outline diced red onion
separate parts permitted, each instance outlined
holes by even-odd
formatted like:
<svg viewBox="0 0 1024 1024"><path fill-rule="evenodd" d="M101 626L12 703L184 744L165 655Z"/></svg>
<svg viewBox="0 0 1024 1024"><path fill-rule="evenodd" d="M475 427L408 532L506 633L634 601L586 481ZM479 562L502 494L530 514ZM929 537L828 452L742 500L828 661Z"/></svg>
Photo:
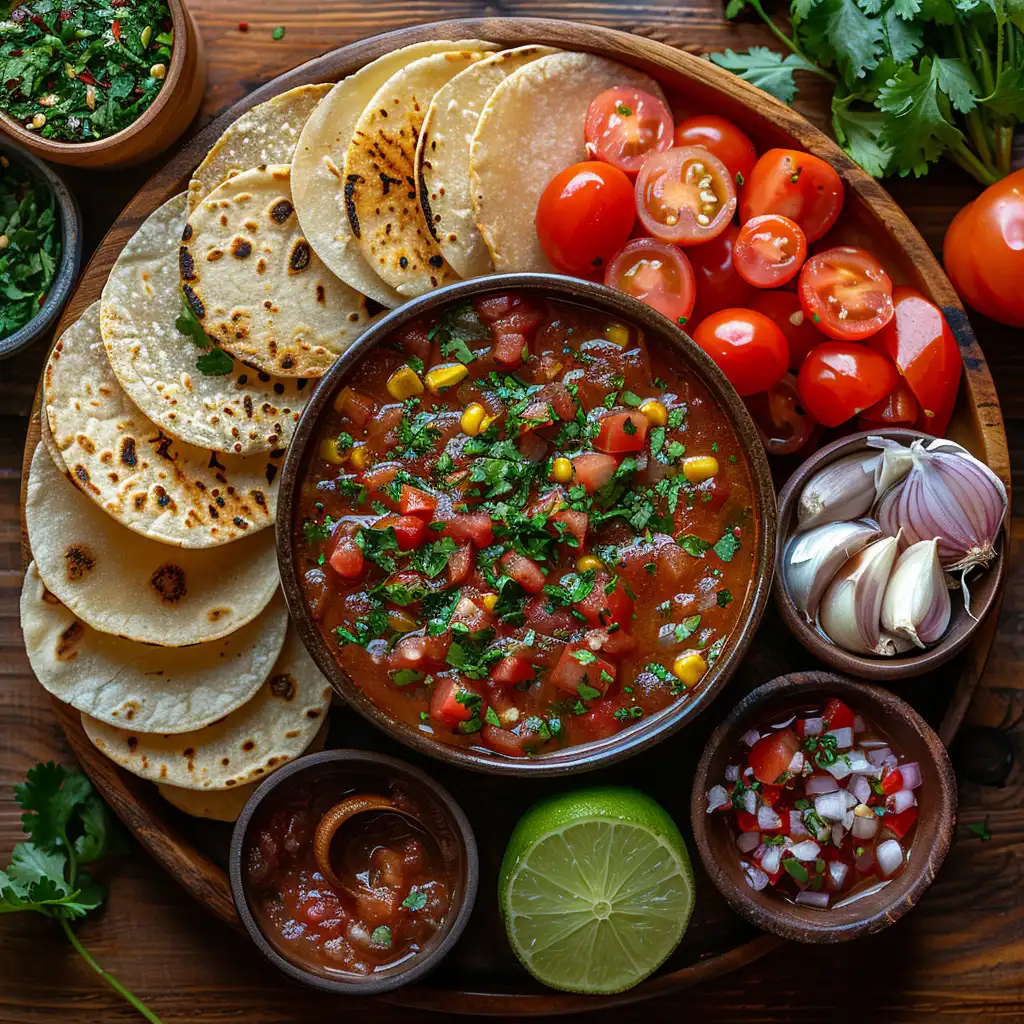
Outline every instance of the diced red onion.
<svg viewBox="0 0 1024 1024"><path fill-rule="evenodd" d="M757 809L757 795L755 791L751 789L746 789L742 796L742 802L745 811L750 814L755 814Z"/></svg>
<svg viewBox="0 0 1024 1024"><path fill-rule="evenodd" d="M853 729L849 727L842 728L828 731L826 735L835 737L837 749L844 750L853 747Z"/></svg>
<svg viewBox="0 0 1024 1024"><path fill-rule="evenodd" d="M808 796L813 796L837 791L840 787L834 778L830 775L813 775L806 780L805 785L805 791Z"/></svg>
<svg viewBox="0 0 1024 1024"><path fill-rule="evenodd" d="M757 729L752 729L744 733L740 741L748 747L753 747L760 738L760 734Z"/></svg>
<svg viewBox="0 0 1024 1024"><path fill-rule="evenodd" d="M730 799L727 791L722 785L716 785L707 792L707 801L708 799L707 813L711 813L723 806L729 805Z"/></svg>
<svg viewBox="0 0 1024 1024"><path fill-rule="evenodd" d="M828 883L830 887L836 890L842 889L846 879L849 869L848 865L841 861L835 860L830 862L829 867L829 878Z"/></svg>
<svg viewBox="0 0 1024 1024"><path fill-rule="evenodd" d="M864 852L855 859L855 866L858 872L862 873L868 873L872 871L875 865L875 852L874 847L867 847Z"/></svg>
<svg viewBox="0 0 1024 1024"><path fill-rule="evenodd" d="M822 891L802 890L795 898L794 902L798 904L805 905L821 909L827 909L829 902L829 897L828 893Z"/></svg>
<svg viewBox="0 0 1024 1024"><path fill-rule="evenodd" d="M831 839L834 846L838 848L841 844L845 836L845 830L841 823L832 826L831 831Z"/></svg>
<svg viewBox="0 0 1024 1024"><path fill-rule="evenodd" d="M797 837L811 835L804 824L803 819L802 812L792 809L789 813L789 826L788 831L790 836Z"/></svg>
<svg viewBox="0 0 1024 1024"><path fill-rule="evenodd" d="M854 719L853 730L855 734L865 731L866 723L862 715L856 714Z"/></svg>
<svg viewBox="0 0 1024 1024"><path fill-rule="evenodd" d="M762 890L769 884L769 878L767 874L755 865L745 861L741 861L741 866L745 873L747 884L756 891Z"/></svg>
<svg viewBox="0 0 1024 1024"><path fill-rule="evenodd" d="M820 853L821 848L817 843L812 840L806 840L796 844L790 849L790 853L800 861L811 861L816 860Z"/></svg>
<svg viewBox="0 0 1024 1024"><path fill-rule="evenodd" d="M855 775L846 789L856 798L859 803L866 803L869 799L872 793L871 786L866 777L862 775Z"/></svg>
<svg viewBox="0 0 1024 1024"><path fill-rule="evenodd" d="M802 772L804 763L804 755L802 751L797 751L793 756L788 766L787 771L794 775L798 775Z"/></svg>
<svg viewBox="0 0 1024 1024"><path fill-rule="evenodd" d="M761 859L761 868L770 875L775 874L779 869L781 860L782 850L780 846L774 845L770 845L766 850Z"/></svg>
<svg viewBox="0 0 1024 1024"><path fill-rule="evenodd" d="M823 820L833 822L841 821L847 810L846 793L840 790L835 792L818 795L815 799L815 809L817 813Z"/></svg>
<svg viewBox="0 0 1024 1024"><path fill-rule="evenodd" d="M724 777L727 782L734 782L738 780L739 776L739 768L735 765L727 765L724 771Z"/></svg>
<svg viewBox="0 0 1024 1024"><path fill-rule="evenodd" d="M824 729L824 722L822 717L811 717L803 720L803 733L805 737L820 735Z"/></svg>
<svg viewBox="0 0 1024 1024"><path fill-rule="evenodd" d="M886 799L886 807L894 814L899 814L912 807L916 806L916 798L912 790L907 789L903 789L891 795Z"/></svg>
<svg viewBox="0 0 1024 1024"><path fill-rule="evenodd" d="M871 839L877 834L878 828L878 818L873 814L869 817L863 817L855 814L852 829L852 834L859 839Z"/></svg>
<svg viewBox="0 0 1024 1024"><path fill-rule="evenodd" d="M761 805L757 810L757 822L759 827L763 830L773 830L781 827L781 819L771 806L767 805Z"/></svg>
<svg viewBox="0 0 1024 1024"><path fill-rule="evenodd" d="M923 781L919 763L914 762L900 766L900 770L903 780L903 789L914 789L920 786Z"/></svg>
<svg viewBox="0 0 1024 1024"><path fill-rule="evenodd" d="M760 844L760 834L757 832L741 832L736 840L736 844L740 851L744 853L749 853L756 849Z"/></svg>
<svg viewBox="0 0 1024 1024"><path fill-rule="evenodd" d="M880 748L868 750L866 754L867 758L871 764L877 767L881 767L885 760L892 755L891 749L887 746L878 747Z"/></svg>
<svg viewBox="0 0 1024 1024"><path fill-rule="evenodd" d="M882 877L888 877L895 873L903 864L903 851L898 841L894 839L888 839L878 845L875 854Z"/></svg>

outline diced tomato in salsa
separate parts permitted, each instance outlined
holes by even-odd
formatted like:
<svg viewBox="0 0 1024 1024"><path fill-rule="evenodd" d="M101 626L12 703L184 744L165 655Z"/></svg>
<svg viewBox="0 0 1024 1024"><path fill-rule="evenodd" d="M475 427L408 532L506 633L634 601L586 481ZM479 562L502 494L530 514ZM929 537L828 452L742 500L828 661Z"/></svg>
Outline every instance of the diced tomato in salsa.
<svg viewBox="0 0 1024 1024"><path fill-rule="evenodd" d="M634 603L621 579L617 577L613 579L606 573L598 571L593 589L576 607L591 624L605 627L616 624L625 629L631 629Z"/></svg>
<svg viewBox="0 0 1024 1024"><path fill-rule="evenodd" d="M644 449L649 420L641 413L637 412L628 412L606 416L600 422L599 433L594 446L602 451L614 454L620 454L638 452Z"/></svg>
<svg viewBox="0 0 1024 1024"><path fill-rule="evenodd" d="M523 588L528 594L538 594L542 592L546 581L544 572L540 566L531 559L513 551L509 551L502 557L501 562L504 572Z"/></svg>
<svg viewBox="0 0 1024 1024"><path fill-rule="evenodd" d="M490 678L496 685L503 686L513 685L533 678L535 674L533 664L527 657L520 655L509 655L498 662L491 672Z"/></svg>
<svg viewBox="0 0 1024 1024"><path fill-rule="evenodd" d="M363 553L357 542L351 538L342 538L328 560L331 568L341 576L348 579L356 579L362 574L364 566L364 558Z"/></svg>
<svg viewBox="0 0 1024 1024"><path fill-rule="evenodd" d="M487 548L494 542L493 526L490 515L486 513L466 513L456 515L453 519L445 520L442 536L450 537L458 543L471 542L478 548Z"/></svg>
<svg viewBox="0 0 1024 1024"><path fill-rule="evenodd" d="M598 691L603 695L610 685L614 682L617 670L614 664L598 656L585 644L567 644L551 676L551 681L559 688L578 695L582 685Z"/></svg>
<svg viewBox="0 0 1024 1024"><path fill-rule="evenodd" d="M399 508L403 515L423 515L430 517L436 509L438 504L436 496L420 489L403 483L400 491Z"/></svg>
<svg viewBox="0 0 1024 1024"><path fill-rule="evenodd" d="M430 716L435 720L449 726L453 726L468 721L474 717L473 704L479 705L482 699L466 686L453 679L440 679L435 682L430 704Z"/></svg>
<svg viewBox="0 0 1024 1024"><path fill-rule="evenodd" d="M426 528L424 521L420 518L413 516L402 515L385 517L379 520L372 526L376 530L385 530L389 528L394 530L399 549L403 551L409 551L419 547L423 540Z"/></svg>

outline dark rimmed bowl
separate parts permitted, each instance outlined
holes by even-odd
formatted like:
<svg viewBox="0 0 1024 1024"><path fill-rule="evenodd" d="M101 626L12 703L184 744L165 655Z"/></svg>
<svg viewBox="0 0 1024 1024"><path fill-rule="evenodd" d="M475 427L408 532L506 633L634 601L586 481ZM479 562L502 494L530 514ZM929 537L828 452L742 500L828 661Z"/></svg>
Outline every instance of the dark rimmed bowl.
<svg viewBox="0 0 1024 1024"><path fill-rule="evenodd" d="M946 632L938 642L926 650L909 652L889 658L854 654L835 645L801 615L786 588L782 568L786 548L796 521L796 509L803 487L816 472L838 459L860 451L868 452L867 438L873 436L892 438L905 445L917 439L932 440L935 436L909 429L889 429L860 432L840 439L820 449L798 467L779 494L778 507L778 539L773 594L776 604L789 630L808 651L834 668L868 679L886 681L912 678L929 672L948 661L968 645L975 631L997 602L1006 574L1007 526L1003 523L995 563L968 578L972 613L968 613L959 592L952 592L952 615Z"/></svg>
<svg viewBox="0 0 1024 1024"><path fill-rule="evenodd" d="M81 215L75 198L63 180L41 160L20 146L0 137L0 154L13 163L20 163L35 178L44 182L54 195L61 218L62 247L60 264L43 305L32 319L12 334L0 340L0 359L12 355L36 341L50 330L59 316L75 284L81 264L82 252Z"/></svg>
<svg viewBox="0 0 1024 1024"><path fill-rule="evenodd" d="M814 671L779 676L749 693L711 735L696 771L691 796L691 822L699 853L712 881L733 908L758 927L791 940L821 944L836 943L872 934L889 926L915 905L935 877L949 849L955 829L958 785L943 742L911 706L882 688L833 673ZM882 888L843 907L824 910L793 904L774 894L771 886L759 892L750 887L740 866L741 857L723 814L707 814L707 790L724 779L724 770L743 733L800 704L835 695L879 727L908 759L920 763L923 780L916 792L920 810L909 858L902 872Z"/></svg>
<svg viewBox="0 0 1024 1024"><path fill-rule="evenodd" d="M461 936L471 915L479 884L479 860L474 833L464 813L447 790L413 766L392 757L368 751L335 749L301 757L269 776L248 801L234 827L229 854L229 874L233 898L241 920L252 941L271 965L293 980L314 989L336 995L377 996L422 979L439 965ZM247 851L249 826L265 800L282 794L289 788L338 777L382 787L397 781L410 790L419 805L426 808L431 820L420 822L457 864L459 877L443 927L414 958L365 976L325 970L321 972L286 958L263 933L249 905L243 867Z"/></svg>
<svg viewBox="0 0 1024 1024"><path fill-rule="evenodd" d="M368 720L401 742L425 754L462 767L493 774L551 776L593 770L634 755L665 739L710 705L736 669L753 638L767 602L771 586L776 534L776 504L771 475L761 442L746 407L720 369L684 332L651 308L624 293L592 282L546 274L501 274L451 285L409 302L373 325L328 371L301 416L285 460L279 494L276 533L279 567L288 607L305 646L337 692ZM391 717L371 700L340 666L310 615L294 558L295 523L298 495L320 419L351 371L369 352L411 321L450 303L511 291L520 291L589 306L643 329L648 337L658 337L707 388L726 413L745 452L751 477L755 528L753 570L735 630L720 657L688 697L610 737L532 758L507 758L487 751L450 746Z"/></svg>

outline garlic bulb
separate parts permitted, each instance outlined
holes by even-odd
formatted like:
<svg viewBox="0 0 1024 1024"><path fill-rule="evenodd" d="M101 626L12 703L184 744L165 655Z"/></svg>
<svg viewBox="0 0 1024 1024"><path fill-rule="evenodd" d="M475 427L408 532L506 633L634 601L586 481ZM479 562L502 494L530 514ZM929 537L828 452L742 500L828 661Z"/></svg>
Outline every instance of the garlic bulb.
<svg viewBox="0 0 1024 1024"><path fill-rule="evenodd" d="M896 643L881 634L881 608L886 587L897 554L897 538L884 537L869 545L848 560L839 570L823 596L819 612L820 627L828 638L839 647L854 653L893 656L897 651Z"/></svg>
<svg viewBox="0 0 1024 1024"><path fill-rule="evenodd" d="M827 523L795 536L788 544L783 560L783 580L790 597L808 622L813 623L823 594L838 570L848 559L882 534L873 521Z"/></svg>
<svg viewBox="0 0 1024 1024"><path fill-rule="evenodd" d="M876 516L884 534L895 537L902 529L901 546L907 547L925 540L936 540L940 564L949 572L965 572L975 566L987 566L995 557L995 545L1007 508L1006 490L999 478L986 466L954 442L937 438L926 446L918 439L911 446L912 467L904 478L886 491L877 505Z"/></svg>
<svg viewBox="0 0 1024 1024"><path fill-rule="evenodd" d="M868 447L881 449L881 456L876 465L874 476L876 496L880 497L894 485L905 477L913 465L913 457L910 450L895 439L878 436L872 436L867 439Z"/></svg>
<svg viewBox="0 0 1024 1024"><path fill-rule="evenodd" d="M816 473L804 486L797 507L798 529L802 531L831 522L857 519L867 514L876 497L874 475L881 456L858 453L832 462Z"/></svg>
<svg viewBox="0 0 1024 1024"><path fill-rule="evenodd" d="M948 627L951 615L951 601L938 556L938 541L933 539L913 544L900 555L893 569L882 601L881 624L887 632L910 639L916 646L923 649L939 640Z"/></svg>

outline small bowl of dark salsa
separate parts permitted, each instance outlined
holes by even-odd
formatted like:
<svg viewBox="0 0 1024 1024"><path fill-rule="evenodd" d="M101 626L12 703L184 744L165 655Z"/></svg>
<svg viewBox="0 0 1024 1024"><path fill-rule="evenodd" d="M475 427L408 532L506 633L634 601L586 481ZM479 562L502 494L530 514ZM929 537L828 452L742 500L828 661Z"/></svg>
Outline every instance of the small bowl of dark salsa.
<svg viewBox="0 0 1024 1024"><path fill-rule="evenodd" d="M277 543L285 592L308 649L341 694L362 713L412 747L464 766L492 772L555 774L614 761L657 741L708 705L733 670L760 620L771 575L775 504L764 454L742 402L704 353L666 319L622 293L586 282L543 275L508 275L455 285L409 304L375 325L328 373L302 417L284 469Z"/></svg>
<svg viewBox="0 0 1024 1024"><path fill-rule="evenodd" d="M235 826L230 853L230 878L236 905L249 935L274 966L297 981L328 992L367 995L387 992L416 980L433 970L460 937L472 909L478 884L478 860L475 840L464 814L448 793L418 770L393 758L362 751L332 750L300 759L275 774L250 800Z"/></svg>
<svg viewBox="0 0 1024 1024"><path fill-rule="evenodd" d="M885 690L828 672L794 673L766 683L744 698L709 740L695 777L690 811L698 850L713 881L734 908L761 927L793 940L824 943L842 941L886 928L914 904L932 880L948 850L955 822L956 783L944 745L912 708Z"/></svg>

